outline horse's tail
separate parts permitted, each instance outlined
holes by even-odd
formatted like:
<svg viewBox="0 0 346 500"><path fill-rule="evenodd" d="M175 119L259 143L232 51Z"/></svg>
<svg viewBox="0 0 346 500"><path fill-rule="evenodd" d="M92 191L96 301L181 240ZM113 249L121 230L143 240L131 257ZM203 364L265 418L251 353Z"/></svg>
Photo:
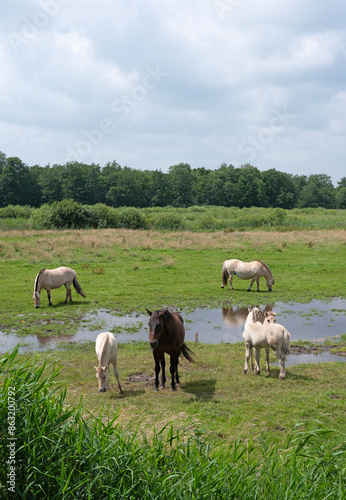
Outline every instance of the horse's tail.
<svg viewBox="0 0 346 500"><path fill-rule="evenodd" d="M289 341L290 343L290 336L289 332L285 329L284 330L284 341L282 347L282 351L285 356L289 354L290 354Z"/></svg>
<svg viewBox="0 0 346 500"><path fill-rule="evenodd" d="M227 282L229 275L228 271L226 267L225 263L223 264L222 273L222 288L227 285Z"/></svg>
<svg viewBox="0 0 346 500"><path fill-rule="evenodd" d="M181 347L181 351L183 355L188 361L192 363L196 363L195 359L195 355L189 347L184 343L183 343Z"/></svg>
<svg viewBox="0 0 346 500"><path fill-rule="evenodd" d="M85 298L86 298L86 296L79 283L77 279L77 277L75 274L73 281L73 285L77 293Z"/></svg>

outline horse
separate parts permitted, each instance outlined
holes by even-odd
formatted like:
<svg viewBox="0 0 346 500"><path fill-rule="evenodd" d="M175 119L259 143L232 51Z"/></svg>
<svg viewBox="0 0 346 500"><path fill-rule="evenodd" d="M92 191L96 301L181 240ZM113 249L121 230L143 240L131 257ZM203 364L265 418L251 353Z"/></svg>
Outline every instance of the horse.
<svg viewBox="0 0 346 500"><path fill-rule="evenodd" d="M46 289L50 307L52 304L50 291L53 289L59 288L65 285L66 291L66 296L65 303L72 301L71 288L71 283L73 283L74 287L79 295L86 297L77 279L76 272L68 267L61 267L51 270L44 268L40 270L35 279L33 296L35 308L38 308L40 304L40 295L41 289Z"/></svg>
<svg viewBox="0 0 346 500"><path fill-rule="evenodd" d="M265 317L263 323L264 324L272 324L276 322L276 313L271 310L267 310L263 312ZM269 371L269 354L270 348L266 348L266 361L267 371ZM253 364L253 358L252 347L251 346L250 353L251 365L251 369L252 371L254 367Z"/></svg>
<svg viewBox="0 0 346 500"><path fill-rule="evenodd" d="M249 313L246 320L243 335L245 342L245 357L244 374L246 374L248 370L248 362L252 352L252 347L255 347L255 373L260 374L260 348L266 348L266 363L267 373L270 374L269 363L269 348L273 349L280 363L280 371L279 378L283 380L286 376L285 367L285 359L289 352L289 347L290 335L284 326L276 323L265 323L263 324L258 321L260 310L256 307L251 310L249 307Z"/></svg>
<svg viewBox="0 0 346 500"><path fill-rule="evenodd" d="M178 365L180 353L190 362L194 363L194 353L189 349L185 343L185 333L184 320L180 314L164 308L153 312L146 309L150 317L149 322L149 340L155 362L155 386L154 390L158 391L159 382L160 362L162 369L162 382L161 387L165 387L166 378L165 373L165 353L170 354L170 363L171 383L172 391L176 391L176 383L180 385L178 370Z"/></svg>
<svg viewBox="0 0 346 500"><path fill-rule="evenodd" d="M113 334L109 332L103 332L98 335L96 339L95 350L99 363L99 367L94 367L96 371L96 377L99 383L99 392L105 392L109 387L108 376L109 378L109 366L111 362L113 364L114 374L117 380L118 388L120 394L123 394L119 378L119 374L117 368L117 343Z"/></svg>
<svg viewBox="0 0 346 500"><path fill-rule="evenodd" d="M224 261L222 269L222 282L221 289L227 284L227 280L229 280L231 290L235 290L232 285L233 274L242 279L252 279L247 291L250 291L252 286L255 281L257 282L257 290L259 293L259 279L261 276L265 277L268 290L271 293L274 280L271 271L268 265L263 262L258 260L250 262L245 262L236 259L232 259Z"/></svg>
<svg viewBox="0 0 346 500"><path fill-rule="evenodd" d="M263 323L264 324L271 324L276 323L276 319L275 317L277 313L272 311L265 311L264 313L265 317Z"/></svg>

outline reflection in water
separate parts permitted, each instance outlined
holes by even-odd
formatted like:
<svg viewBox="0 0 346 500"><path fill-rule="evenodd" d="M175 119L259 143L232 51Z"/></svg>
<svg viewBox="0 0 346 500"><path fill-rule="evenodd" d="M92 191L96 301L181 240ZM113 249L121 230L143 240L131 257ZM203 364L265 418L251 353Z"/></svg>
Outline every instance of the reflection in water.
<svg viewBox="0 0 346 500"><path fill-rule="evenodd" d="M4 352L16 346L19 341L21 345L21 351L25 350L40 351L50 348L54 349L58 347L60 342L73 342L94 341L99 333L103 331L112 331L116 334L118 342L141 341L148 341L148 318L147 314L138 315L114 316L111 311L99 310L95 313L89 313L84 317L80 328L76 334L71 336L65 335L58 338L29 336L19 337L14 334L6 335L0 334L0 352ZM302 304L294 303L290 304L278 303L271 305L259 305L264 317L264 311L274 310L276 314L277 323L284 325L291 335L291 341L301 340L306 341L320 340L326 337L346 334L346 299L335 299L329 302L314 301L308 304ZM206 309L199 308L191 312L180 311L184 318L186 330L186 340L195 342L197 337L199 342L211 344L243 342L243 330L248 311L247 307L229 307ZM335 356L328 353L324 353L318 356L312 355L289 356L287 364L291 364L290 359L304 360L304 356L310 356L314 362L318 362L322 356L328 356L333 360L337 360ZM342 360L346 360L339 356Z"/></svg>

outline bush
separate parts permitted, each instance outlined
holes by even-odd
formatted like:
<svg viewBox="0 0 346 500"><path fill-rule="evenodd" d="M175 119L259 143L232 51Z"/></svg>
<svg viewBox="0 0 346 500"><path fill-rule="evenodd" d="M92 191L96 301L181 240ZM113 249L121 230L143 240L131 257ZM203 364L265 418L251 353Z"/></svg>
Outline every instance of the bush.
<svg viewBox="0 0 346 500"><path fill-rule="evenodd" d="M185 228L185 223L184 219L180 214L176 213L165 213L157 215L152 221L151 225L153 229L160 230L181 230Z"/></svg>
<svg viewBox="0 0 346 500"><path fill-rule="evenodd" d="M114 208L101 203L94 205L88 207L90 212L91 220L91 224L93 228L116 228L120 227L120 220L118 211Z"/></svg>
<svg viewBox="0 0 346 500"><path fill-rule="evenodd" d="M15 205L17 206L12 205L8 205L8 206L1 208L0 209L0 219L12 218L13 219L26 219L30 218L31 214L33 210L30 206L25 206Z"/></svg>
<svg viewBox="0 0 346 500"><path fill-rule="evenodd" d="M146 229L146 221L144 216L140 210L136 208L132 207L126 207L119 210L119 219L121 227L128 229Z"/></svg>

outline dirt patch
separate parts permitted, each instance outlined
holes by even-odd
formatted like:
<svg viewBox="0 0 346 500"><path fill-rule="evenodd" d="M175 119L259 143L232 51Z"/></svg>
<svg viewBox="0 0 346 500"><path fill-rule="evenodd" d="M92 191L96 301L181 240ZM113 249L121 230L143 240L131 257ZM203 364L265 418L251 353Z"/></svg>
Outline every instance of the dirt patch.
<svg viewBox="0 0 346 500"><path fill-rule="evenodd" d="M127 381L130 383L136 383L143 382L147 385L152 385L155 378L154 376L150 376L145 372L137 372L127 376Z"/></svg>
<svg viewBox="0 0 346 500"><path fill-rule="evenodd" d="M290 355L311 354L319 354L327 351L332 353L330 354L334 354L346 356L346 352L339 352L337 351L333 352L334 349L338 350L340 346L336 344L330 345L323 344L319 345L313 344L315 345L297 345L291 344L290 347Z"/></svg>

